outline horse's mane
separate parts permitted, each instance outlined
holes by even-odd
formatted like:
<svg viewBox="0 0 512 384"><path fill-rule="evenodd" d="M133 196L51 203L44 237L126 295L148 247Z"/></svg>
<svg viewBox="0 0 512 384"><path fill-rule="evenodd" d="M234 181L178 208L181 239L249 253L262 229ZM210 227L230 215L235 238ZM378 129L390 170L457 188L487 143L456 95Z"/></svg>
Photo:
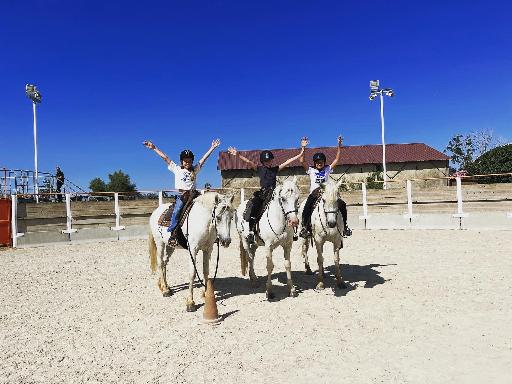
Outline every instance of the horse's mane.
<svg viewBox="0 0 512 384"><path fill-rule="evenodd" d="M337 185L333 181L329 180L325 185L324 195L326 199L331 200L329 201L337 200L338 196L338 189Z"/></svg>
<svg viewBox="0 0 512 384"><path fill-rule="evenodd" d="M199 203L208 209L213 209L213 208L215 204L215 200L217 195L222 196L216 192L207 192L195 198L195 202Z"/></svg>

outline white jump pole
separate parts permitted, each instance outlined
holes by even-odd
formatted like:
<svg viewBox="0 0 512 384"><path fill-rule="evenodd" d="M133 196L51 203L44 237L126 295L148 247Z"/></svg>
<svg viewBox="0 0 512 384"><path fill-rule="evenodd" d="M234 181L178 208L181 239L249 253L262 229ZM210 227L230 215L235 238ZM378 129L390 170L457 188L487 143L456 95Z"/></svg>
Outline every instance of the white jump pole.
<svg viewBox="0 0 512 384"><path fill-rule="evenodd" d="M240 196L241 202L245 200L245 189L243 188L241 188L240 192Z"/></svg>
<svg viewBox="0 0 512 384"><path fill-rule="evenodd" d="M409 219L410 222L414 216L413 215L412 195L412 184L410 180L406 180L407 198L407 202L408 210L407 214L404 215L405 218Z"/></svg>
<svg viewBox="0 0 512 384"><path fill-rule="evenodd" d="M163 205L163 191L159 191L158 196L159 202L159 206Z"/></svg>
<svg viewBox="0 0 512 384"><path fill-rule="evenodd" d="M363 215L358 217L360 220L364 220L365 222L365 227L366 229L367 219L369 218L368 214L367 195L366 184L364 181L362 184L362 197L363 211Z"/></svg>
<svg viewBox="0 0 512 384"><path fill-rule="evenodd" d="M457 198L457 213L452 216L458 218L459 218L459 226L461 230L462 228L462 218L468 216L468 214L463 212L462 188L461 181L461 177L459 176L457 177L456 178Z"/></svg>
<svg viewBox="0 0 512 384"><path fill-rule="evenodd" d="M72 233L77 232L77 229L72 229L72 217L70 199L70 194L66 192L65 196L66 200L66 210L67 224L67 228L66 230L62 230L62 233L66 233L68 234Z"/></svg>
<svg viewBox="0 0 512 384"><path fill-rule="evenodd" d="M117 191L114 195L115 203L116 225L115 227L111 227L111 230L119 231L120 230L124 230L125 228L125 226L121 226L120 223L120 210L119 205L118 194Z"/></svg>
<svg viewBox="0 0 512 384"><path fill-rule="evenodd" d="M14 195L11 195L11 222L12 240L12 244L13 248L17 248L17 195L12 194Z"/></svg>
<svg viewBox="0 0 512 384"><path fill-rule="evenodd" d="M18 233L17 222L17 206L18 204L17 199L17 195L12 193L11 198L11 222L12 240L12 244L13 248L17 248L17 238L22 236L25 234L23 233Z"/></svg>

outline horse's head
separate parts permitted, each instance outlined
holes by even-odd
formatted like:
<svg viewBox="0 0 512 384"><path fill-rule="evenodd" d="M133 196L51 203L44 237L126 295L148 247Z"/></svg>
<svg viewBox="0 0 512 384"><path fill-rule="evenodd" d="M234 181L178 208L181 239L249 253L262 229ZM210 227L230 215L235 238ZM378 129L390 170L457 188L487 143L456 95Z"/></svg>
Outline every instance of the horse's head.
<svg viewBox="0 0 512 384"><path fill-rule="evenodd" d="M230 232L231 226L231 221L234 215L234 209L233 205L234 195L225 195L217 194L215 197L215 206L214 213L212 219L214 222L220 244L225 247L229 246L231 242Z"/></svg>
<svg viewBox="0 0 512 384"><path fill-rule="evenodd" d="M338 201L339 196L338 192L339 185L330 180L326 183L319 186L323 189L322 197L323 207L328 227L333 228L337 225Z"/></svg>
<svg viewBox="0 0 512 384"><path fill-rule="evenodd" d="M296 176L291 180L285 180L282 184L277 187L275 191L275 195L279 200L278 202L282 208L286 218L288 226L295 227L298 225L299 221L297 214L298 210L299 190L297 186L297 180Z"/></svg>

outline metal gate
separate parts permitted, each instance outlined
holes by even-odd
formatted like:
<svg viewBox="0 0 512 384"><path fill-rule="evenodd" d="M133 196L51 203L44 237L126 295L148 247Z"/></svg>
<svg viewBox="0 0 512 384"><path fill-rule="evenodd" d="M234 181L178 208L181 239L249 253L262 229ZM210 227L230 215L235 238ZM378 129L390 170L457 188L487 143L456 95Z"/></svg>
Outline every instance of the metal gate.
<svg viewBox="0 0 512 384"><path fill-rule="evenodd" d="M0 199L0 245L4 245L9 246L11 245L11 201L8 199Z"/></svg>

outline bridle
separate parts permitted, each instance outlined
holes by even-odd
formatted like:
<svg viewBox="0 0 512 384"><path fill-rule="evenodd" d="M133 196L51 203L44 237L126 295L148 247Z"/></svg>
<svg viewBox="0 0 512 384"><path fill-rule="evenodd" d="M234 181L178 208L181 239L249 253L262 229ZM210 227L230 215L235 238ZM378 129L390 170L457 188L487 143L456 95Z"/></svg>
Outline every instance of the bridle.
<svg viewBox="0 0 512 384"><path fill-rule="evenodd" d="M289 211L285 211L283 204L282 206L281 197L281 190L280 188L279 193L277 198L279 206L285 218L285 224L283 229L280 234L277 234L270 223L269 214L270 207L267 208L267 219L269 226L276 237L278 237L283 234L286 230L286 220L288 219L288 215L292 213L298 214L298 208ZM276 199L275 198L275 190L272 197L272 200ZM297 229L295 226L294 231L296 234Z"/></svg>
<svg viewBox="0 0 512 384"><path fill-rule="evenodd" d="M339 209L338 209L331 211L326 211L324 208L323 210L325 216L327 219L327 214L332 213L334 213L336 216L336 228L339 234L343 237L343 235L341 231L339 229L338 223L338 219ZM324 225L323 221L322 223L322 218L320 212L320 201L317 205L317 208L319 220L325 235L328 235L326 228ZM325 203L323 205L325 208Z"/></svg>

